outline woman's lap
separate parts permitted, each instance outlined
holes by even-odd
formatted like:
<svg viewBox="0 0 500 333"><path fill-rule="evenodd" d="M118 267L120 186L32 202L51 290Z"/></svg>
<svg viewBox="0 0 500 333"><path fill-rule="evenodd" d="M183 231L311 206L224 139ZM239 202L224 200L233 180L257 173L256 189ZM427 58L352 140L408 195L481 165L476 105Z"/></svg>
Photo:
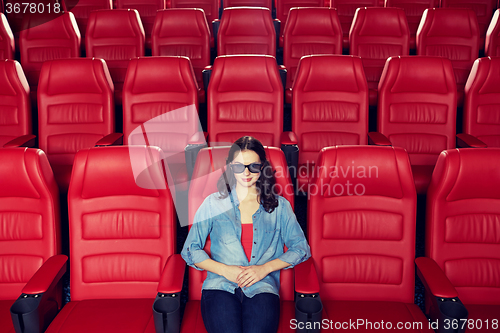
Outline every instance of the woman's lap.
<svg viewBox="0 0 500 333"><path fill-rule="evenodd" d="M279 323L280 307L279 296L269 293L264 293L258 294L251 298L246 297L239 288L235 290L235 295L229 292L218 290L203 290L201 304L202 316L204 321L205 327L209 333L276 333Z"/></svg>

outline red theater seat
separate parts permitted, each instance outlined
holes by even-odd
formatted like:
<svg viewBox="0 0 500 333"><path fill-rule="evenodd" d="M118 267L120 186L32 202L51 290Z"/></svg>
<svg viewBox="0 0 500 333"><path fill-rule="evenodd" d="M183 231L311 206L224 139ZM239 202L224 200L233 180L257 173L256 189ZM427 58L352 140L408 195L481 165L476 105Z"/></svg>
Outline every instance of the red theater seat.
<svg viewBox="0 0 500 333"><path fill-rule="evenodd" d="M203 84L202 72L205 67L210 65L210 32L205 15L201 9L169 9L158 11L153 28L152 37L152 56L185 56L189 58L193 67L200 92L199 96L200 102L204 102L206 88Z"/></svg>
<svg viewBox="0 0 500 333"><path fill-rule="evenodd" d="M283 48L283 38L284 30L287 20L288 15L291 8L298 7L324 7L324 0L275 0L276 12L276 18L281 22L279 36L276 37L279 38L279 46Z"/></svg>
<svg viewBox="0 0 500 333"><path fill-rule="evenodd" d="M292 118L292 130L297 137L299 148L299 171L297 176L299 188L306 188L313 177L315 165L320 150L324 147L339 145L366 145L368 129L368 90L361 59L354 56L328 55L316 55L314 56L306 56L301 59L293 89Z"/></svg>
<svg viewBox="0 0 500 333"><path fill-rule="evenodd" d="M315 268L318 274L321 299L324 307L323 318L336 323L365 321L358 329L368 331L376 330L367 326L366 321L391 323L393 328L400 322L410 322L413 327L405 332L432 332L424 315L414 302L415 274L414 262L415 254L416 195L408 156L402 148L365 146L340 146L324 148L320 153L318 160L319 173L312 183L317 187L316 193L310 195L308 203L308 238ZM414 323L420 323L421 327L416 328Z"/></svg>
<svg viewBox="0 0 500 333"><path fill-rule="evenodd" d="M317 54L342 54L342 32L336 10L332 8L325 8L314 7L310 8L291 8L284 32L283 59L283 63L287 70L286 94L287 103L291 103L291 92L292 84L295 78L298 65L302 56Z"/></svg>
<svg viewBox="0 0 500 333"><path fill-rule="evenodd" d="M425 9L437 7L439 4L439 0L385 0L385 7L393 7L402 8L405 12L407 19L409 27L410 35L410 49L416 49L416 35L419 24L421 20L422 15Z"/></svg>
<svg viewBox="0 0 500 333"><path fill-rule="evenodd" d="M123 122L124 144L133 145L148 145L160 147L165 155L167 164L179 191L187 191L188 176L184 154L184 150L190 138L196 133L202 131L198 116L198 109L197 86L189 59L185 57L145 57L131 60L124 85L123 96Z"/></svg>
<svg viewBox="0 0 500 333"><path fill-rule="evenodd" d="M267 8L270 10L274 9L273 8L273 0L227 0L223 1L223 8L234 7L263 7Z"/></svg>
<svg viewBox="0 0 500 333"><path fill-rule="evenodd" d="M488 56L500 56L500 26L499 21L500 13L500 9L497 9L494 14L489 26L486 34L485 45L485 54Z"/></svg>
<svg viewBox="0 0 500 333"><path fill-rule="evenodd" d="M121 9L136 9L139 13L144 28L145 36L145 42L146 48L151 49L151 36L156 15L158 10L162 10L166 8L166 1L164 0L116 0L116 8Z"/></svg>
<svg viewBox="0 0 500 333"><path fill-rule="evenodd" d="M72 9L70 10L74 15L76 19L82 38L85 39L88 22L89 17L91 11L105 9L112 9L113 5L112 0L66 0L68 7ZM83 48L86 45L82 45Z"/></svg>
<svg viewBox="0 0 500 333"><path fill-rule="evenodd" d="M229 148L227 147L212 147L201 150L197 158L189 193L189 220L191 225L197 210L207 196L217 191L217 182L226 164ZM200 271L193 268L189 268L189 275L188 300L185 310L181 330L182 333L206 333L201 314L201 304L200 306L202 284L206 277L206 271ZM293 270L281 270L280 281L280 297L281 305L280 326L277 332L294 332L290 328L290 320L295 317L294 306L294 297ZM279 194L286 198L294 208L294 202L293 187L289 176L287 172L279 172L287 169L287 165L283 152L277 148L271 147L266 147L266 156L272 167L276 172L276 188L284 190ZM210 254L210 240L208 239L205 245L205 251Z"/></svg>
<svg viewBox="0 0 500 333"><path fill-rule="evenodd" d="M128 64L130 59L141 56L144 56L145 40L144 30L137 10L130 9L100 10L91 12L88 23L86 38L86 55L90 58L94 57L104 59L109 69L115 88L115 101L118 105L122 103L122 90Z"/></svg>
<svg viewBox="0 0 500 333"><path fill-rule="evenodd" d="M0 267L0 333L15 333L10 311L11 305L17 321L21 315L33 310L34 315L40 314L40 330L47 325L62 305L61 294L62 287L58 282L65 270L67 257L61 255L59 201L59 192L46 156L42 150L27 148L6 148L0 150ZM39 312L33 308L27 311L22 311L39 300L38 310L46 310ZM22 323L16 322L18 328L30 327L29 322L23 327L24 319Z"/></svg>
<svg viewBox="0 0 500 333"><path fill-rule="evenodd" d="M500 147L500 120L496 115L500 107L500 58L496 57L488 57L478 59L474 62L465 90L464 120L463 125L463 132L480 140L489 147Z"/></svg>
<svg viewBox="0 0 500 333"><path fill-rule="evenodd" d="M0 148L10 141L22 136L28 135L32 134L31 109L29 95L29 86L20 64L16 61L12 60L4 60L0 62Z"/></svg>
<svg viewBox="0 0 500 333"><path fill-rule="evenodd" d="M0 60L9 59L14 59L14 52L15 48L14 37L11 29L5 15L2 13L0 13Z"/></svg>
<svg viewBox="0 0 500 333"><path fill-rule="evenodd" d="M41 67L44 62L50 60L73 58L80 57L80 35L73 13L69 12L64 14L38 15L26 15L23 20L23 29L20 33L20 38L19 42L21 57L21 62L27 79L30 86L32 103L36 105L36 100L37 90ZM46 23L40 24L40 20Z"/></svg>
<svg viewBox="0 0 500 333"><path fill-rule="evenodd" d="M78 150L94 146L103 137L114 132L114 120L113 85L105 63L102 59L96 59L80 58L45 62L41 70L38 94L38 109L39 147L45 151L52 166L57 182L62 193L67 192L71 175L74 157Z"/></svg>
<svg viewBox="0 0 500 333"><path fill-rule="evenodd" d="M479 44L480 49L484 49L486 32L491 20L493 13L496 8L497 4L497 0L441 0L440 6L443 8L468 8L473 10L476 14L478 22L479 27L480 45Z"/></svg>
<svg viewBox="0 0 500 333"><path fill-rule="evenodd" d="M212 23L214 20L219 19L220 0L170 0L170 4L171 8L201 8L204 12L209 25L210 33L212 37L210 46L214 48L214 43L213 39L214 33Z"/></svg>
<svg viewBox="0 0 500 333"><path fill-rule="evenodd" d="M224 9L219 28L217 40L217 55L254 54L269 55L276 56L276 34L270 10L268 8L256 7L235 7Z"/></svg>
<svg viewBox="0 0 500 333"><path fill-rule="evenodd" d="M479 30L476 15L474 11L470 9L438 8L435 8L424 11L417 35L417 51L418 55L439 56L447 58L451 60L455 74L458 94L458 99L457 103L460 108L463 105L464 95L464 87L471 68L474 61L478 56L479 50Z"/></svg>
<svg viewBox="0 0 500 333"><path fill-rule="evenodd" d="M350 54L359 56L362 60L369 90L369 102L371 106L377 106L377 93L378 83L387 58L392 56L409 55L409 30L404 11L398 8L359 8L356 12L350 32L349 36L350 42Z"/></svg>
<svg viewBox="0 0 500 333"><path fill-rule="evenodd" d="M441 151L455 147L456 121L456 91L452 66L449 60L439 57L430 57L408 56L406 57L392 57L387 62L379 86L378 123L378 131L388 139L392 145L405 148L409 156L416 188L418 194L425 194L429 183L435 163Z"/></svg>
<svg viewBox="0 0 500 333"><path fill-rule="evenodd" d="M349 34L353 19L358 8L369 7L379 7L379 0L331 0L331 7L337 9L338 14L342 29L343 33L343 48L349 48Z"/></svg>
<svg viewBox="0 0 500 333"><path fill-rule="evenodd" d="M172 268L180 269L184 272L185 264L178 254L174 256L176 227L175 212L171 195L167 188L161 165L161 150L156 147L134 146L118 146L83 149L76 154L74 170L68 195L69 208L70 252L71 273L70 277L71 299L48 328L47 333L62 332L80 333L87 332L155 332L152 307L157 290L161 290L163 282L178 274ZM180 289L175 296L179 297Z"/></svg>
<svg viewBox="0 0 500 333"><path fill-rule="evenodd" d="M496 239L499 232L498 218L500 214L500 175L498 171L500 160L500 149L496 148L479 149L453 149L442 152L437 162L427 196L427 207L425 245L426 257L416 258L419 275L426 287L426 311L430 312L431 319L435 320L438 306L447 310L455 308L457 315L462 302L468 312L468 320L479 325L469 325L466 332L476 332L495 331L491 324L495 319L498 324L498 315L500 311L500 276L495 273L500 267L500 244Z"/></svg>
<svg viewBox="0 0 500 333"><path fill-rule="evenodd" d="M253 136L261 141L263 145L269 146L280 147L280 137L283 130L283 86L278 72L278 68L275 58L271 56L241 55L237 56L220 56L215 59L208 89L207 105L208 109L208 124L209 140L211 145L230 145L239 138L246 135Z"/></svg>

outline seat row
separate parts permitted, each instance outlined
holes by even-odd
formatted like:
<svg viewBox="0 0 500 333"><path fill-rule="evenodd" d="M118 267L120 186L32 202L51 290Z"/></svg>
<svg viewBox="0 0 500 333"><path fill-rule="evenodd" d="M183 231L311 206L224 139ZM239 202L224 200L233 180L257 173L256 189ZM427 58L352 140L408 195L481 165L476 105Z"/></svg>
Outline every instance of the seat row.
<svg viewBox="0 0 500 333"><path fill-rule="evenodd" d="M406 331L429 332L447 327L442 318L465 320L470 331L479 326L497 329L500 309L497 271L500 251L497 243L500 190L498 168L500 149L450 149L440 154L429 191L426 222L426 257L416 258L417 272L426 287L426 312L435 326L431 326L419 308L414 304L416 193L408 156L402 148L369 146L338 146L321 149L318 159L319 172L313 182L317 189L308 199L308 237L312 258L290 270L281 271L281 294L280 332L294 332L299 325L314 326L316 332L326 323L331 330L338 323L357 321L358 329L369 330L371 325L404 323ZM60 228L57 187L44 151L27 148L0 149L0 211L3 221L0 255L3 268L0 283L0 304L1 332L10 332L12 321L16 332L92 332L206 332L200 313L201 285L207 273L189 268L188 300L181 325L179 311L185 263L175 252L175 207L164 177L163 155L159 148L143 146L85 148L77 153L69 192L70 272L71 301L61 309L60 280L66 269L66 256L60 254ZM207 195L217 191L217 181L225 167L229 147L213 147L200 150L189 192L189 219L191 225L195 213ZM285 155L277 148L267 147L266 153L277 178L276 190L294 206L294 197L287 189L292 187L289 175L279 171L286 167ZM208 239L204 249L209 252L210 244ZM358 323L359 318L370 322Z"/></svg>
<svg viewBox="0 0 500 333"><path fill-rule="evenodd" d="M500 126L496 113L500 100L500 86L497 74L500 70L500 58L481 58L476 60L467 83L463 133L456 136L456 89L451 62L445 58L416 56L392 57L386 63L379 87L378 132L368 133L368 87L360 58L355 56L329 55L306 56L301 60L292 92L292 132L283 132L283 87L276 63L272 56L218 56L211 71L208 95L208 133L202 133L198 112L198 91L189 59L182 57L144 57L131 60L124 83L123 140L125 144L146 144L160 147L170 157L177 182L182 184L189 180L196 158L196 151L208 143L213 146L230 144L243 135L253 135L268 146L284 147L301 189L311 181L318 152L324 147L339 145L364 145L368 143L404 147L410 155L418 193L425 193L438 155L443 150L457 146L500 147ZM38 146L47 153L62 192L67 192L74 155L78 150L96 145L110 145L121 141L122 134L116 133L112 83L105 62L99 59L81 58L45 62L42 68L38 96ZM1 62L0 75L3 94L1 102L0 146L34 146L27 84L19 64L11 59Z"/></svg>

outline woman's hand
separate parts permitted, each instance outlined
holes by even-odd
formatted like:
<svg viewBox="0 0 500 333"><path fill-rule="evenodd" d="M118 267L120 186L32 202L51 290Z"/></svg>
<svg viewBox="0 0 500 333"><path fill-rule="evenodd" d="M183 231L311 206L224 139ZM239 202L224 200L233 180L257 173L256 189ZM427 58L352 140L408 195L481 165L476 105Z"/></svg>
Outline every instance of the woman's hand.
<svg viewBox="0 0 500 333"><path fill-rule="evenodd" d="M238 276L244 271L241 267L241 266L230 265L226 265L226 267L224 267L223 273L222 275L228 280L235 283L238 283Z"/></svg>
<svg viewBox="0 0 500 333"><path fill-rule="evenodd" d="M248 287L261 280L269 274L270 272L266 265L254 265L250 266L239 266L243 271L237 276L237 282L239 287Z"/></svg>

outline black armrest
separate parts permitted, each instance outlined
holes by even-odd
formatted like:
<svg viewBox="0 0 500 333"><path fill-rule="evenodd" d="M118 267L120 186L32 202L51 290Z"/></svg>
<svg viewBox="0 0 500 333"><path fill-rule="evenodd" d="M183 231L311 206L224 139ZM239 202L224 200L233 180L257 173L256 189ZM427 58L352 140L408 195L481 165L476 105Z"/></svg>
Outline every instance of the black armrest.
<svg viewBox="0 0 500 333"><path fill-rule="evenodd" d="M207 147L207 141L208 133L204 132L198 132L190 138L187 145L184 150L185 152L186 167L188 172L189 179L191 179L193 173L196 160L198 154L201 149Z"/></svg>
<svg viewBox="0 0 500 333"><path fill-rule="evenodd" d="M220 24L220 20L218 19L214 19L216 20L212 21L213 34L214 40L214 46L215 50L218 50L218 32ZM222 11L221 14L222 16Z"/></svg>
<svg viewBox="0 0 500 333"><path fill-rule="evenodd" d="M284 152L290 174L291 180L295 188L296 185L297 174L298 168L299 151L298 142L296 136L294 132L283 132L280 139L281 145L281 150Z"/></svg>
<svg viewBox="0 0 500 333"><path fill-rule="evenodd" d="M281 21L278 19L274 19L273 22L276 34L276 47L278 50L279 46L280 32L281 25Z"/></svg>
<svg viewBox="0 0 500 333"><path fill-rule="evenodd" d="M280 76L284 90L285 92L286 90L286 86L287 74L287 70L285 66L280 64L278 68Z"/></svg>
<svg viewBox="0 0 500 333"><path fill-rule="evenodd" d="M208 93L208 87L211 76L212 70L212 66L207 66L203 69L202 74L203 82L205 90L206 96Z"/></svg>

